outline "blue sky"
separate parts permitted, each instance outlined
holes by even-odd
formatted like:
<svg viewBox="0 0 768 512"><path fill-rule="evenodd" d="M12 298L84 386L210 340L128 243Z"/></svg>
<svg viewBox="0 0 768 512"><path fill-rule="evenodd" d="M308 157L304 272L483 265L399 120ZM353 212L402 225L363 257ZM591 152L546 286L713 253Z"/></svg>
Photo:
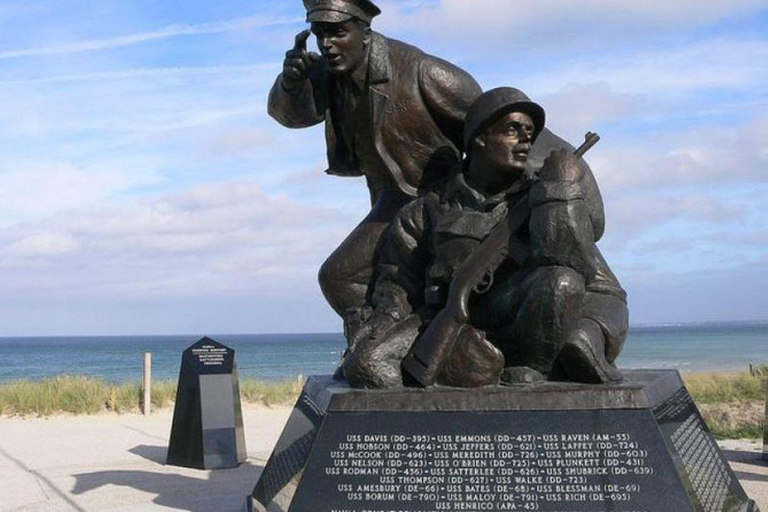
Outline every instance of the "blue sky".
<svg viewBox="0 0 768 512"><path fill-rule="evenodd" d="M322 128L287 130L266 116L266 96L296 33L304 28L302 2L250 0L205 1L135 0L0 0L0 277L0 335L283 332L340 331L340 322L325 304L316 283L316 268L367 212L367 191L362 180L326 177ZM587 155L607 203L607 233L599 245L629 294L632 323L768 319L768 0L648 0L642 3L619 0L390 0L379 2L384 14L375 20L374 29L459 64L475 76L485 89L508 84L523 89L546 108L551 129L577 144L587 130L598 131L604 140Z"/></svg>

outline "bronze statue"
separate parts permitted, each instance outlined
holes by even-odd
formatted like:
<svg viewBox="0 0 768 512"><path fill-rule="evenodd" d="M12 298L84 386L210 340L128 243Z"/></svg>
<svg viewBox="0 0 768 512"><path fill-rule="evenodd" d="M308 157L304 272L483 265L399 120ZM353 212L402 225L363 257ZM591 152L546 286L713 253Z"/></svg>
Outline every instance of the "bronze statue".
<svg viewBox="0 0 768 512"><path fill-rule="evenodd" d="M271 116L288 128L303 128L325 122L329 167L327 173L342 176L364 176L370 192L372 210L323 264L319 273L321 289L333 309L344 318L346 334L352 336L360 319L360 309L365 303L375 267L375 256L381 237L401 207L437 184L460 159L463 148L462 132L467 109L482 91L474 79L458 67L399 41L389 39L371 30L370 23L381 12L370 0L304 0L308 19L321 54L307 52L306 45L310 30L297 35L294 48L287 52L283 68L270 93L268 110Z"/></svg>
<svg viewBox="0 0 768 512"><path fill-rule="evenodd" d="M565 149L554 150L537 172L527 165L532 146L544 129L544 110L516 88L498 88L481 95L468 111L464 133L467 157L456 170L442 195L432 192L404 207L392 224L366 324L352 340L342 371L353 386L374 388L436 383L471 387L498 383L529 384L549 379L600 383L617 382L623 378L613 364L622 348L628 326L627 297L594 243L602 235L602 216L594 217L594 204L601 204L592 173L577 155Z"/></svg>
<svg viewBox="0 0 768 512"><path fill-rule="evenodd" d="M466 144L464 124L468 109L482 91L470 75L453 65L404 43L389 39L371 30L371 21L381 12L370 0L304 0L308 18L321 54L307 51L306 45L310 30L297 35L294 47L286 53L283 71L277 78L270 93L268 109L271 116L287 127L302 128L325 122L330 175L365 177L369 189L372 210L322 265L319 274L321 288L330 305L344 319L344 331L348 342L355 340L362 325L369 329L378 320L369 318L372 287L377 269L384 235L400 209L414 199L444 187L452 170L460 160ZM581 158L576 163L583 176L580 181L595 241L599 240L604 230L603 205L599 190L590 169ZM556 149L573 147L542 126L526 159L531 170L540 169L545 157ZM609 375L592 380L612 380Z"/></svg>

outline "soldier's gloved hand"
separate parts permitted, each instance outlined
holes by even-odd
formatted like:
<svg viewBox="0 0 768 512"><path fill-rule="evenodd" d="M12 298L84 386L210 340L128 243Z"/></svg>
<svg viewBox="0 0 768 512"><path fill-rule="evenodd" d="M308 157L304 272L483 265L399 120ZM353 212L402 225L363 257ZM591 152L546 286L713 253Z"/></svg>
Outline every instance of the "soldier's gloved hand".
<svg viewBox="0 0 768 512"><path fill-rule="evenodd" d="M539 174L540 180L555 181L559 180L566 181L578 181L582 179L584 175L584 170L579 163L578 159L569 151L565 149L553 150L550 155L544 162Z"/></svg>
<svg viewBox="0 0 768 512"><path fill-rule="evenodd" d="M310 30L304 30L296 36L294 47L287 52L283 63L282 84L283 88L289 91L293 90L300 86L307 78L311 70L320 61L320 57L317 53L307 51L307 40L310 34Z"/></svg>

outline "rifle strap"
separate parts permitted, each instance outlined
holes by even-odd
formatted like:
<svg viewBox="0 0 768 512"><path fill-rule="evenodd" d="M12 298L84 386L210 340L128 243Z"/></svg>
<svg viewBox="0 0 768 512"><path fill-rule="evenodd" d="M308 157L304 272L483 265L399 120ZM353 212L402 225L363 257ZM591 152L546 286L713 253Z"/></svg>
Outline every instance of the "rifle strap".
<svg viewBox="0 0 768 512"><path fill-rule="evenodd" d="M508 253L510 258L518 265L522 265L530 254L530 247L522 241L518 235L518 232L525 222L529 219L531 212L529 201L529 194L527 193L519 199L508 213L507 219L503 220L502 223L506 223L510 234L509 239Z"/></svg>

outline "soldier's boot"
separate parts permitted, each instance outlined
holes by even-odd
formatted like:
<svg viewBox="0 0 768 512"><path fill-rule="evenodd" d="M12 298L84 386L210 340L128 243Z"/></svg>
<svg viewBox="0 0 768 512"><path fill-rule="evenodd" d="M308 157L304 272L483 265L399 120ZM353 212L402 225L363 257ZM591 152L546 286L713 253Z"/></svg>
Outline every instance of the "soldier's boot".
<svg viewBox="0 0 768 512"><path fill-rule="evenodd" d="M501 384L506 386L525 385L532 385L543 382L547 379L542 373L532 368L524 366L519 367L505 367L501 376Z"/></svg>
<svg viewBox="0 0 768 512"><path fill-rule="evenodd" d="M591 319L584 318L580 320L576 328L571 334L558 355L558 363L560 367L570 380L579 382L604 384L621 382L623 377L620 371L606 359L605 335L599 325Z"/></svg>
<svg viewBox="0 0 768 512"><path fill-rule="evenodd" d="M348 345L352 342L366 320L370 315L370 308L348 308L343 315L343 333ZM340 359L340 361L333 375L333 379L341 381L345 380L343 369L344 360L348 353L348 349L345 349Z"/></svg>

